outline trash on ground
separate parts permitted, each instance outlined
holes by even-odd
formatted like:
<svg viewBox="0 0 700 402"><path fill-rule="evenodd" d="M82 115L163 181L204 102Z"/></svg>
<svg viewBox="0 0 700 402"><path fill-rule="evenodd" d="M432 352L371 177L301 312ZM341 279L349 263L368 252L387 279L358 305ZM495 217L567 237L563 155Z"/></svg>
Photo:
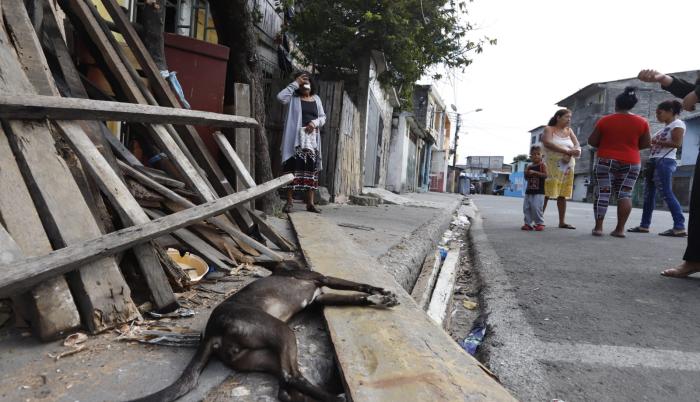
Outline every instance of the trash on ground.
<svg viewBox="0 0 700 402"><path fill-rule="evenodd" d="M201 333L188 328L176 327L148 326L150 325L143 326L134 325L127 326L117 330L119 334L115 340L120 341L134 341L149 344L155 344L163 346L186 347L197 347L201 338Z"/></svg>
<svg viewBox="0 0 700 402"><path fill-rule="evenodd" d="M478 348L482 343L486 333L486 315L480 315L475 321L469 333L465 339L461 341L459 341L459 345L472 356L476 354Z"/></svg>
<svg viewBox="0 0 700 402"><path fill-rule="evenodd" d="M66 337L66 338L63 343L63 346L69 347L73 347L88 340L88 336L86 334L79 332L78 332Z"/></svg>
<svg viewBox="0 0 700 402"><path fill-rule="evenodd" d="M439 252L441 261L443 261L446 259L449 249L446 247L438 247Z"/></svg>
<svg viewBox="0 0 700 402"><path fill-rule="evenodd" d="M182 270L186 272L190 279L190 283L195 283L201 280L207 273L209 271L209 267L205 261L200 257L194 254L187 252L182 255L179 250L170 247L167 251L168 256L179 265Z"/></svg>
<svg viewBox="0 0 700 402"><path fill-rule="evenodd" d="M463 302L463 306L468 309L470 310L474 310L478 307L478 303L468 300L464 300Z"/></svg>
<svg viewBox="0 0 700 402"><path fill-rule="evenodd" d="M88 340L88 336L83 333L79 332L71 335L67 337L63 342L63 346L69 349L62 352L53 353L49 353L48 356L56 361L60 360L61 358L76 354L82 351L87 350L87 346L83 343Z"/></svg>
<svg viewBox="0 0 700 402"><path fill-rule="evenodd" d="M194 316L195 312L191 309L181 307L176 310L171 312L162 314L151 311L150 310L147 314L155 318L184 318Z"/></svg>

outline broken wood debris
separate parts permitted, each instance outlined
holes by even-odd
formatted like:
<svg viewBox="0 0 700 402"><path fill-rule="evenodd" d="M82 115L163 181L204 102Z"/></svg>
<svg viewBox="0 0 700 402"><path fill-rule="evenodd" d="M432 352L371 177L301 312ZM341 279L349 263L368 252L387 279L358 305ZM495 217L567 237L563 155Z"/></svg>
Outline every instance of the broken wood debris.
<svg viewBox="0 0 700 402"><path fill-rule="evenodd" d="M249 117L182 109L115 0L102 1L140 65L131 65L124 48L105 27L93 4L86 0L59 0L81 40L91 46L72 51L63 39L53 6L48 0L36 0L33 7L45 10L30 17L22 0L3 0L0 30L0 180L0 296L12 296L14 306L42 340L54 339L82 325L92 334L141 317L132 298L132 291L143 292L151 307L163 314L180 307L172 289L184 290L192 285L183 270L152 240L172 232L184 251L191 248L212 265L229 272L247 263L283 260L283 256L265 245L260 233L285 252L294 246L244 204L291 181L290 174L257 186L246 169L237 174L247 176L246 191L235 192L192 125L253 128L259 123ZM98 50L87 58L101 58L107 83L89 82L73 62L85 57L74 52L89 52ZM121 141L107 122L117 122L138 134L145 127L147 135L133 135L146 146L138 149ZM141 272L134 274L121 274L125 259L114 255L130 249ZM160 152L168 157L156 170L146 162ZM150 88L142 82L137 67L148 77ZM107 102L105 93L117 94ZM184 227L199 224L191 230Z"/></svg>

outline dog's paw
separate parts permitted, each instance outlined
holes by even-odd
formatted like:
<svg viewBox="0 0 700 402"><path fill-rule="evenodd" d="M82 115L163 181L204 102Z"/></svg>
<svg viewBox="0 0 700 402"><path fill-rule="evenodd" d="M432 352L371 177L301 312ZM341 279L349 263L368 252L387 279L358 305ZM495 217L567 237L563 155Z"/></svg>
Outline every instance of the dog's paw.
<svg viewBox="0 0 700 402"><path fill-rule="evenodd" d="M366 291L366 293L374 295L393 295L393 292L389 290L383 288L375 287L371 287L367 293Z"/></svg>
<svg viewBox="0 0 700 402"><path fill-rule="evenodd" d="M385 294L378 295L378 294L367 296L367 300L369 301L371 305L382 307L392 307L400 304L396 295L390 292L389 294L383 295Z"/></svg>

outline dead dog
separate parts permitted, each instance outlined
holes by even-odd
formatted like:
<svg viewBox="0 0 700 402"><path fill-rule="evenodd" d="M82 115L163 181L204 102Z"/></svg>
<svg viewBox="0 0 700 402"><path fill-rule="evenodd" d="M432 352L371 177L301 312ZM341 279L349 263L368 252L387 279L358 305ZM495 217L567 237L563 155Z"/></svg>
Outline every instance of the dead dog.
<svg viewBox="0 0 700 402"><path fill-rule="evenodd" d="M265 372L275 375L279 380L278 398L282 401L305 401L309 400L340 401L345 399L329 393L310 382L301 374L297 360L297 346L295 334L286 323L296 314L311 304L391 307L399 304L395 294L385 289L332 277L328 277L315 272L301 269L296 262L280 262L273 267L271 275L253 282L225 300L214 309L207 323L203 337L194 356L179 378L171 385L153 394L136 400L143 402L157 402L172 401L186 394L196 386L199 376L213 353L224 363L235 370ZM360 292L356 294L344 294L322 293L322 287Z"/></svg>

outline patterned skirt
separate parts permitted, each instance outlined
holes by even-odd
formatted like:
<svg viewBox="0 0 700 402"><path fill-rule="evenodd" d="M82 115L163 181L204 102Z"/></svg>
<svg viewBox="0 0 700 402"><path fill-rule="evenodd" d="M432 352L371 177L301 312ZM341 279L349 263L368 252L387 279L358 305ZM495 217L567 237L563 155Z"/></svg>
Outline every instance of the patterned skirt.
<svg viewBox="0 0 700 402"><path fill-rule="evenodd" d="M318 187L318 176L319 172L316 168L316 160L317 156L314 150L304 149L298 151L290 158L283 163L282 169L284 173L292 173L295 179L288 185L283 188L302 191L309 190L316 190Z"/></svg>
<svg viewBox="0 0 700 402"><path fill-rule="evenodd" d="M546 157L547 177L545 181L545 193L546 197L553 198L563 197L569 200L572 196L574 180L575 158L567 156L558 152L548 151Z"/></svg>

